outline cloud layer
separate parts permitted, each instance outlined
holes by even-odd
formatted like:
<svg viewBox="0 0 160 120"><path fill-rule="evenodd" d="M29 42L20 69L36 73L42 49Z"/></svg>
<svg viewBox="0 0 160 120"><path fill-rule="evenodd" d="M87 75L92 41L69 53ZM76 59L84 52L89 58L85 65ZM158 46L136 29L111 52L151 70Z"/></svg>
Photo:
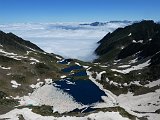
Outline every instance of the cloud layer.
<svg viewBox="0 0 160 120"><path fill-rule="evenodd" d="M97 44L98 41L106 34L114 30L119 27L123 27L127 25L126 23L122 23L118 22L119 23L108 23L102 26L101 26L79 25L82 23L27 23L7 24L1 24L0 26L0 30L2 30L6 32L11 32L19 36L36 44L44 50L48 52L58 54L64 57L69 58L74 58L86 61L91 61L97 57L94 53L94 51L98 45Z"/></svg>

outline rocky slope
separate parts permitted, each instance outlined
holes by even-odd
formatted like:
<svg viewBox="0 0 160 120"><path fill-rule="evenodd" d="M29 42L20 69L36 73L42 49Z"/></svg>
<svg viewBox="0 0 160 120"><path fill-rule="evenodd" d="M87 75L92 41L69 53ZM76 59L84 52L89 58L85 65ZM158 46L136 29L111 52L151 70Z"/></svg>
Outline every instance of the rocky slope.
<svg viewBox="0 0 160 120"><path fill-rule="evenodd" d="M17 102L13 100L14 97L28 95L28 93L32 93L34 90L36 86L33 85L42 86L45 81L45 79L51 79L56 80L60 79L62 75L65 75L60 71L68 65L62 64L58 64L57 61L61 61L62 57L54 54L50 54L45 52L37 46L34 44L28 41L26 41L11 33L5 33L1 31L0 34L0 92L1 92L0 96L1 98L5 98L5 100L2 100L0 105L2 109L0 111L1 114L9 110L11 105L6 105L9 104L9 100L11 100L11 104L13 101L13 103L18 104ZM8 100L8 103L3 102Z"/></svg>
<svg viewBox="0 0 160 120"><path fill-rule="evenodd" d="M111 91L116 95L125 97L128 101L126 104L129 108L138 113L146 113L150 114L152 112L157 112L157 106L159 106L159 100L160 92L159 94L160 84L160 72L159 74L160 68L160 54L159 56L160 50L160 24L156 23L153 21L141 21L128 26L123 28L119 28L113 32L108 34L98 42L99 45L95 52L99 57L95 62L95 68L91 68L93 69L95 78L99 72L97 74L97 67L101 69L101 71L106 71L101 74L101 79L99 79L99 83L103 84L103 87ZM150 100L146 98L147 96L152 97ZM151 119L158 119L156 118L148 118ZM149 109L144 112L148 107ZM157 96L157 98L153 97L153 96ZM128 105L132 103L134 105ZM124 96L121 94L126 94ZM134 97L130 96L134 95ZM135 101L138 99L140 100ZM134 104L135 102L138 103ZM122 100L125 101L125 99Z"/></svg>
<svg viewBox="0 0 160 120"><path fill-rule="evenodd" d="M160 44L159 40L160 32L160 25L155 23L153 22L155 21L141 21L143 22L133 24L124 28L119 28L112 33L108 33L103 39L98 42L99 43L100 43L99 47L96 49L95 53L101 57L97 60L103 62L107 62L111 60L120 59L124 59L130 56L137 54L138 59L143 59L148 57L152 57L155 55L157 55L160 50ZM158 58L156 63L156 61L152 61L152 64L158 63Z"/></svg>
<svg viewBox="0 0 160 120"><path fill-rule="evenodd" d="M159 70L160 70L160 40L160 24L154 23L154 21L142 21L138 23L135 23L124 28L119 28L113 32L108 34L102 39L98 42L100 44L98 48L95 51L98 56L99 54L99 58L94 62L100 62L105 64L109 64L111 70L117 72L117 73L126 74L128 80L133 79L135 79L139 81L143 81L144 84L148 82L149 81L153 81L160 78Z"/></svg>
<svg viewBox="0 0 160 120"><path fill-rule="evenodd" d="M74 59L65 59L58 55L47 53L34 44L24 40L11 33L7 34L1 31L0 34L0 108L0 119L29 119L33 120L37 119L48 120L58 119L63 120L69 119L78 120L85 120L94 119L99 120L103 119L120 120L154 120L152 119L158 120L159 116L160 97L159 62L158 41L159 25L151 21L143 21L140 23L136 23L127 27L118 29L112 33L108 33L100 42L100 46L96 50L97 54L101 56L93 63L85 62ZM151 52L146 51L151 47L152 48Z"/></svg>

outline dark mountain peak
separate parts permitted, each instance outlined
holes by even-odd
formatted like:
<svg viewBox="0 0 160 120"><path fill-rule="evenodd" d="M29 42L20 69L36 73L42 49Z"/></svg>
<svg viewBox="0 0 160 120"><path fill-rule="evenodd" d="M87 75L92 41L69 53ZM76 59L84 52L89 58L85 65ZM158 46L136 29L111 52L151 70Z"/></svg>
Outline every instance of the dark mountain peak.
<svg viewBox="0 0 160 120"><path fill-rule="evenodd" d="M6 33L2 31L0 31L0 44L3 45L6 50L10 50L20 52L27 52L25 51L33 49L35 50L43 52L43 50L38 47L38 46L34 44L29 41L27 41L23 39L20 37L19 37L12 33Z"/></svg>
<svg viewBox="0 0 160 120"><path fill-rule="evenodd" d="M100 44L96 50L96 54L100 56L98 60L99 61L104 62L117 59L123 59L136 54L138 52L139 52L138 57L141 58L145 58L153 55L160 51L160 25L156 23L152 20L144 20L142 21L137 23L133 23L132 25L127 26L123 28L119 28L114 31L111 33L109 33L101 39L98 43L100 43Z"/></svg>

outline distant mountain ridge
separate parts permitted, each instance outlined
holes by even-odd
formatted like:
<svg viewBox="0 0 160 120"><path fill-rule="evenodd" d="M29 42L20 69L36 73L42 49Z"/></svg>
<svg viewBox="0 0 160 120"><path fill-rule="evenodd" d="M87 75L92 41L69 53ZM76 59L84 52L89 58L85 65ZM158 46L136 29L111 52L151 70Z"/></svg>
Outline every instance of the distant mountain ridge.
<svg viewBox="0 0 160 120"><path fill-rule="evenodd" d="M103 26L109 23L120 23L129 24L130 23L131 25L132 21L129 21L125 20L123 21L116 21L102 22L98 22L88 23L78 24L84 26L84 25L91 26Z"/></svg>

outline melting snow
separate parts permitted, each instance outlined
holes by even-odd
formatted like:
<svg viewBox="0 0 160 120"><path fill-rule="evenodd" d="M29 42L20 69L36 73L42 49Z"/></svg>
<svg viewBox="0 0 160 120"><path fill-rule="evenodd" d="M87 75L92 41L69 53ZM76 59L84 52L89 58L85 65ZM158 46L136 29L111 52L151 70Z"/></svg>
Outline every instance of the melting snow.
<svg viewBox="0 0 160 120"><path fill-rule="evenodd" d="M12 68L10 67L8 67L0 66L1 69L8 69L8 70Z"/></svg>
<svg viewBox="0 0 160 120"><path fill-rule="evenodd" d="M103 74L107 73L105 72L107 71L103 71L98 74L98 72L96 78L96 79L101 80L102 73Z"/></svg>
<svg viewBox="0 0 160 120"><path fill-rule="evenodd" d="M143 43L143 40L139 40L138 43Z"/></svg>
<svg viewBox="0 0 160 120"><path fill-rule="evenodd" d="M136 43L138 42L134 40L131 42Z"/></svg>
<svg viewBox="0 0 160 120"><path fill-rule="evenodd" d="M113 75L117 77L119 75L115 74Z"/></svg>
<svg viewBox="0 0 160 120"><path fill-rule="evenodd" d="M29 58L26 56L20 56L14 53L10 53L5 51L1 49L0 48L0 53L1 53L5 56L10 57L8 58L12 58L16 60L21 60L21 58Z"/></svg>
<svg viewBox="0 0 160 120"><path fill-rule="evenodd" d="M140 64L136 66L133 66L127 69L122 70L112 69L110 70L114 71L124 74L126 74L132 71L137 70L143 69L145 67L149 66L149 64L150 60L149 60L144 63Z"/></svg>
<svg viewBox="0 0 160 120"><path fill-rule="evenodd" d="M39 63L40 61L36 59L31 57L30 59L31 61L35 61L35 62Z"/></svg>
<svg viewBox="0 0 160 120"><path fill-rule="evenodd" d="M132 83L131 81L129 85L133 85L142 86L140 83L140 81L133 81Z"/></svg>
<svg viewBox="0 0 160 120"><path fill-rule="evenodd" d="M122 66L118 66L118 68L126 68L132 66L130 65L120 65Z"/></svg>
<svg viewBox="0 0 160 120"><path fill-rule="evenodd" d="M121 46L121 49L124 49L124 46Z"/></svg>
<svg viewBox="0 0 160 120"><path fill-rule="evenodd" d="M54 107L52 108L60 113L66 112L66 111L68 112L73 110L77 108L81 108L83 106L80 104L75 102L73 98L73 97L59 89L60 88L57 88L52 85L47 85L47 84L43 86L38 89L37 89L32 93L30 97L32 100L37 102L38 104L43 105L49 105Z"/></svg>
<svg viewBox="0 0 160 120"><path fill-rule="evenodd" d="M28 54L34 51L27 51L27 55L30 55Z"/></svg>
<svg viewBox="0 0 160 120"><path fill-rule="evenodd" d="M132 60L128 63L131 64L136 63L138 60L138 58L136 58Z"/></svg>
<svg viewBox="0 0 160 120"><path fill-rule="evenodd" d="M75 64L81 66L78 62L75 62Z"/></svg>
<svg viewBox="0 0 160 120"><path fill-rule="evenodd" d="M117 97L117 101L119 102L119 105L129 112L129 113L134 114L139 117L146 116L148 116L148 120L159 120L160 116L160 115L152 113L150 112L155 112L156 110L160 108L160 105L158 101L160 101L159 99L160 93L160 89L158 90L155 91L157 92L153 92L141 95L135 96L131 93L130 92L126 94L122 94ZM133 112L133 111L144 112L149 112L151 113L146 113L142 114Z"/></svg>
<svg viewBox="0 0 160 120"><path fill-rule="evenodd" d="M18 88L16 87L21 86L21 84L19 84L14 80L11 81L13 89L14 88Z"/></svg>
<svg viewBox="0 0 160 120"><path fill-rule="evenodd" d="M132 43L143 43L143 40L138 40L140 41L133 40Z"/></svg>
<svg viewBox="0 0 160 120"><path fill-rule="evenodd" d="M149 87L150 88L156 86L160 86L160 79L152 82L150 82L150 83L145 85L145 87Z"/></svg>
<svg viewBox="0 0 160 120"><path fill-rule="evenodd" d="M64 76L59 77L63 79L64 78L66 78L66 75L62 75Z"/></svg>
<svg viewBox="0 0 160 120"><path fill-rule="evenodd" d="M86 69L90 67L88 66L82 66Z"/></svg>
<svg viewBox="0 0 160 120"><path fill-rule="evenodd" d="M45 83L43 82L39 82L35 85L33 84L29 86L32 88L36 88L36 89L40 87Z"/></svg>
<svg viewBox="0 0 160 120"><path fill-rule="evenodd" d="M46 84L50 84L54 81L52 79L45 79Z"/></svg>
<svg viewBox="0 0 160 120"><path fill-rule="evenodd" d="M63 59L62 58L58 56L54 56L59 60Z"/></svg>
<svg viewBox="0 0 160 120"><path fill-rule="evenodd" d="M11 73L7 73L8 76L13 74Z"/></svg>
<svg viewBox="0 0 160 120"><path fill-rule="evenodd" d="M133 34L131 33L129 34L127 35L130 36Z"/></svg>

